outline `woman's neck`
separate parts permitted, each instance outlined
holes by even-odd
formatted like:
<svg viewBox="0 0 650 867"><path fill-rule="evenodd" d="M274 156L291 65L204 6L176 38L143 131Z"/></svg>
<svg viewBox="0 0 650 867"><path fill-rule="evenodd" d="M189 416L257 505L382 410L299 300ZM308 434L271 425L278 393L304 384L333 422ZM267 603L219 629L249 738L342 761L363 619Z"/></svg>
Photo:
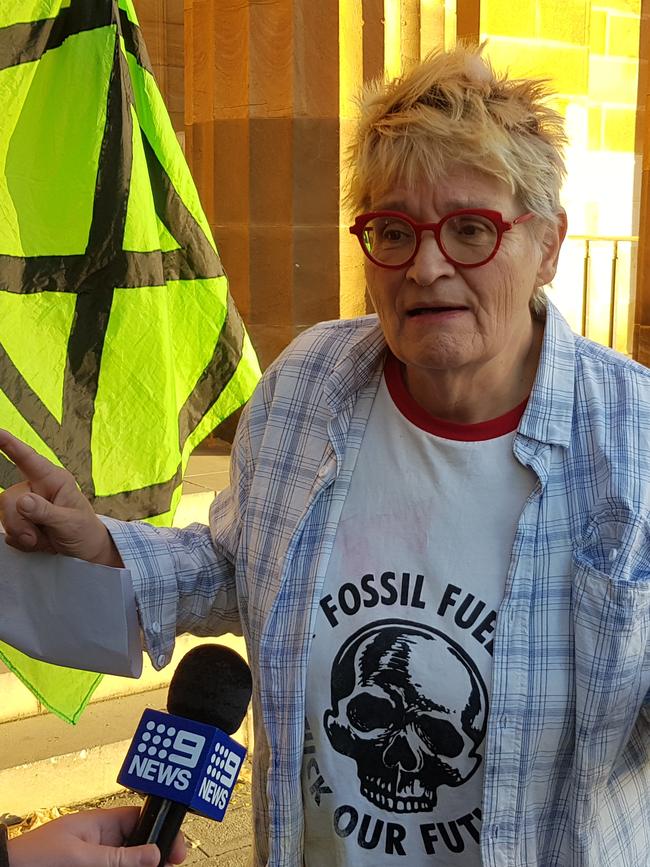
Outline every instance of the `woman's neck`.
<svg viewBox="0 0 650 867"><path fill-rule="evenodd" d="M523 335L517 352L501 353L477 367L468 365L460 368L441 370L403 366L404 381L407 389L415 401L427 412L434 417L462 424L474 424L496 418L508 412L525 400L530 394L537 370L544 332L544 322L532 319L529 334Z"/></svg>

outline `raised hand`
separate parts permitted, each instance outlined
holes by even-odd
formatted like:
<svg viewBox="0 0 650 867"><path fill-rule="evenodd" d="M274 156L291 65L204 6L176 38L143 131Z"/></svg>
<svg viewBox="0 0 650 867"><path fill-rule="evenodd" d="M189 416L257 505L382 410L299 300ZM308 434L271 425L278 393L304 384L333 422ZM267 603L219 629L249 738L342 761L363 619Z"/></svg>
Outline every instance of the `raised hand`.
<svg viewBox="0 0 650 867"><path fill-rule="evenodd" d="M110 566L121 566L122 562L110 535L77 485L74 478L66 469L56 466L33 449L4 430L0 430L0 449L10 458L25 477L25 481L12 486L0 494L0 517L6 533L6 543L25 552L42 551L62 554Z"/></svg>

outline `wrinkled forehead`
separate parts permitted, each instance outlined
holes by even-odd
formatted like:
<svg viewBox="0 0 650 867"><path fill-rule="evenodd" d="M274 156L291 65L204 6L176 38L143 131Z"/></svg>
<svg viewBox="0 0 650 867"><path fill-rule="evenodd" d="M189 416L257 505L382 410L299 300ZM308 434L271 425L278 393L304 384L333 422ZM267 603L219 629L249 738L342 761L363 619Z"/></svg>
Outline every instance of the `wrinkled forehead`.
<svg viewBox="0 0 650 867"><path fill-rule="evenodd" d="M512 184L499 177L470 165L453 162L431 177L421 174L414 178L396 173L394 178L384 178L371 184L368 189L367 204L369 210L379 209L408 210L407 204L447 211L465 208L488 208L500 210L519 206Z"/></svg>

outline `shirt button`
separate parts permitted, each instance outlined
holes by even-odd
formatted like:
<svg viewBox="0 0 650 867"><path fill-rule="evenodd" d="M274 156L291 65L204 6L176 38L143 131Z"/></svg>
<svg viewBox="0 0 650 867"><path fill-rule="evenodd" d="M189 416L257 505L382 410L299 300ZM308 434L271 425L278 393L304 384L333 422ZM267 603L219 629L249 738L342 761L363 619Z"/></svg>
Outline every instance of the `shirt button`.
<svg viewBox="0 0 650 867"><path fill-rule="evenodd" d="M157 658L157 663L160 667L164 666L167 661L167 658L165 654L160 654Z"/></svg>
<svg viewBox="0 0 650 867"><path fill-rule="evenodd" d="M324 478L327 474L328 471L326 466L321 466L323 467L320 467L317 474L320 479Z"/></svg>
<svg viewBox="0 0 650 867"><path fill-rule="evenodd" d="M159 622L158 621L154 621L151 625L151 631L155 634L159 634L161 631L161 627Z"/></svg>

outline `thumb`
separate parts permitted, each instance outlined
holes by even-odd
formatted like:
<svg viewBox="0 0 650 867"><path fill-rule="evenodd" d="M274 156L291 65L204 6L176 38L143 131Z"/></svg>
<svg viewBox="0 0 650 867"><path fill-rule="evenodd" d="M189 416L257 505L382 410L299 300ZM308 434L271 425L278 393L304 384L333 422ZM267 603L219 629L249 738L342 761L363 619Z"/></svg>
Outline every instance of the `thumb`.
<svg viewBox="0 0 650 867"><path fill-rule="evenodd" d="M27 518L33 523L48 526L55 527L60 524L66 522L67 518L65 509L59 506L55 506L47 500L39 495L32 492L23 496L16 501L16 509L22 516Z"/></svg>
<svg viewBox="0 0 650 867"><path fill-rule="evenodd" d="M128 848L122 847L115 850L116 856L115 861L110 860L110 867L158 867L160 860L160 852L158 848L155 844L147 844Z"/></svg>

